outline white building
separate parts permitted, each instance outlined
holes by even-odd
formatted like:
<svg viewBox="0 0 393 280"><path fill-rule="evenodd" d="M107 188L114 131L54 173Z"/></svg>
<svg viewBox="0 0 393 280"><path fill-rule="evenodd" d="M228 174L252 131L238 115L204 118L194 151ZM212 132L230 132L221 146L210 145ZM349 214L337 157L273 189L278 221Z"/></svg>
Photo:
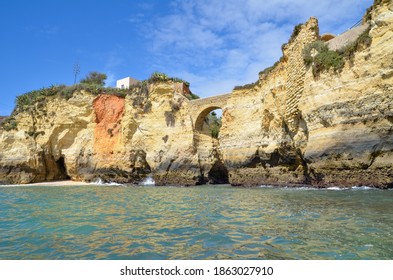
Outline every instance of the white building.
<svg viewBox="0 0 393 280"><path fill-rule="evenodd" d="M116 87L122 89L127 89L134 85L135 85L139 83L139 81L130 77L127 77L116 81Z"/></svg>

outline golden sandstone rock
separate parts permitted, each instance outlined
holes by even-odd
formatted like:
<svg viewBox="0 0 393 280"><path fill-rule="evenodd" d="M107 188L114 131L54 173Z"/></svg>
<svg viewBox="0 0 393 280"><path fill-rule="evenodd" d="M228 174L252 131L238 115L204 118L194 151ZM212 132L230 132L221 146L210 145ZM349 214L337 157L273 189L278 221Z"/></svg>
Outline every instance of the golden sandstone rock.
<svg viewBox="0 0 393 280"><path fill-rule="evenodd" d="M147 92L121 97L105 94L96 96L86 91L80 91L67 100L56 96L50 97L45 104L36 104L28 110L16 112L13 117L18 129L0 129L0 183L26 183L68 178L74 180L93 181L99 178L108 181L138 183L150 173L158 184L191 185L203 183L230 183L234 185L290 184L307 184L319 186L340 186L367 185L385 188L393 186L393 9L391 1L378 1L366 14L362 27L331 39L327 43L331 50L354 45L365 34L368 43L357 43L348 56L343 56L343 64L340 69L327 69L316 72L316 62L305 64L303 48L319 39L318 23L315 18L296 28L293 36L283 50L283 56L274 67L260 73L259 80L254 84L235 89L231 94L191 101L184 96L190 93L177 83L171 81L149 83ZM223 109L222 126L218 139L212 138L203 126L207 113L218 108ZM319 53L313 50L312 59Z"/></svg>

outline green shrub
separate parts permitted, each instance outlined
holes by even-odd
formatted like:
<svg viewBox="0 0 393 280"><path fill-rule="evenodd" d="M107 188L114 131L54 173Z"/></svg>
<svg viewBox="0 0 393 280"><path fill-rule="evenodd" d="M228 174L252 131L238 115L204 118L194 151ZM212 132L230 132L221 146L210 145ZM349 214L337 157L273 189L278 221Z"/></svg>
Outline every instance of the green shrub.
<svg viewBox="0 0 393 280"><path fill-rule="evenodd" d="M2 128L6 131L16 130L17 128L17 123L14 117L9 117L5 119L1 125Z"/></svg>
<svg viewBox="0 0 393 280"><path fill-rule="evenodd" d="M170 81L179 83L183 83L187 86L189 87L190 85L190 83L182 79L175 77L169 77L167 74L159 72L155 71L157 72L153 72L151 76L146 80L147 83L164 82Z"/></svg>
<svg viewBox="0 0 393 280"><path fill-rule="evenodd" d="M16 97L16 104L18 108L22 109L26 109L31 105L35 104L41 101L41 104L45 104L46 98L52 96L56 95L58 92L58 86L55 86L51 85L53 86L47 88L43 88L39 90L34 90L25 94Z"/></svg>
<svg viewBox="0 0 393 280"><path fill-rule="evenodd" d="M294 41L295 39L299 34L301 30L302 26L302 24L299 24L295 26L292 33L288 43L290 43Z"/></svg>
<svg viewBox="0 0 393 280"><path fill-rule="evenodd" d="M128 95L137 95L144 99L148 97L149 92L148 85L150 83L161 82L166 81L181 82L189 86L189 83L179 78L171 78L167 75L163 73L155 72L152 74L150 78L132 86L128 89L123 89L108 87L103 87L103 80L107 75L95 72L91 72L81 83L70 86L62 85L58 85L31 91L16 97L16 111L22 111L27 110L36 106L41 106L45 105L49 97L56 96L68 100L73 97L75 93L83 90L94 95L107 94L113 95L124 98ZM191 93L191 99L197 99L200 97Z"/></svg>
<svg viewBox="0 0 393 280"><path fill-rule="evenodd" d="M329 69L332 68L336 71L342 69L344 65L344 61L342 56L341 55L334 51L329 51L331 50L317 54L314 59L313 72L314 76L317 76L319 73Z"/></svg>
<svg viewBox="0 0 393 280"><path fill-rule="evenodd" d="M149 83L162 82L169 81L170 79L170 78L167 74L159 72L153 72L151 76L148 78L147 82Z"/></svg>
<svg viewBox="0 0 393 280"><path fill-rule="evenodd" d="M235 86L233 90L239 90L252 89L258 84L258 80L257 82L248 84L241 86Z"/></svg>
<svg viewBox="0 0 393 280"><path fill-rule="evenodd" d="M191 92L190 93L190 98L188 99L193 100L200 99L200 96L197 95Z"/></svg>
<svg viewBox="0 0 393 280"><path fill-rule="evenodd" d="M190 83L182 79L174 77L175 78L171 78L171 79L173 82L182 83L186 85L188 88L190 85Z"/></svg>
<svg viewBox="0 0 393 280"><path fill-rule="evenodd" d="M312 65L312 68L314 77L318 76L320 72L328 70L332 68L334 71L338 71L343 68L345 63L342 55L338 52L329 50L326 44L322 41L316 41L309 44L304 48L303 53L303 59L306 65ZM316 55L312 57L312 51L316 49Z"/></svg>
<svg viewBox="0 0 393 280"><path fill-rule="evenodd" d="M312 57L312 52L314 49L319 53L327 52L328 50L328 48L324 41L320 41L318 40L307 45L303 50L303 56L304 62L308 65L310 65L314 60L313 55Z"/></svg>
<svg viewBox="0 0 393 280"><path fill-rule="evenodd" d="M212 137L217 139L219 135L220 130L222 125L222 117L217 117L217 115L213 110L208 116L209 129Z"/></svg>
<svg viewBox="0 0 393 280"><path fill-rule="evenodd" d="M220 130L220 127L216 126L213 126L210 128L211 132L211 136L214 138L218 139L219 134Z"/></svg>
<svg viewBox="0 0 393 280"><path fill-rule="evenodd" d="M73 97L74 92L75 92L82 89L82 86L78 84L77 85L69 86L60 86L59 89L59 96L65 99L66 100L68 100Z"/></svg>
<svg viewBox="0 0 393 280"><path fill-rule="evenodd" d="M303 53L303 58L306 65L312 65L313 71L314 76L316 76L321 72L332 68L336 71L340 70L344 67L345 59L351 59L356 51L357 51L370 46L372 41L372 39L369 34L370 28L368 28L357 38L355 42L347 45L341 49L337 51L333 51L329 50L325 42L321 41L316 41L309 44L304 48ZM312 50L316 50L317 54L313 57L312 54Z"/></svg>
<svg viewBox="0 0 393 280"><path fill-rule="evenodd" d="M95 72L90 72L85 78L80 81L81 84L92 85L92 86L101 87L105 86L105 80L107 79L107 75L103 73Z"/></svg>

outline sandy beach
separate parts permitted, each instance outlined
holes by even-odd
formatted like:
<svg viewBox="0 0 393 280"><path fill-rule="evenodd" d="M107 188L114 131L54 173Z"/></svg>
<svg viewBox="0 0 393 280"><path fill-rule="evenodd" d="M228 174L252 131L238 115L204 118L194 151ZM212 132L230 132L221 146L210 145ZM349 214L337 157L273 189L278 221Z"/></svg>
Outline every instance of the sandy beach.
<svg viewBox="0 0 393 280"><path fill-rule="evenodd" d="M79 186L92 185L92 183L83 182L77 181L65 180L61 180L63 181L54 181L46 182L34 183L26 184L8 185L0 185L2 187L8 187L27 186Z"/></svg>

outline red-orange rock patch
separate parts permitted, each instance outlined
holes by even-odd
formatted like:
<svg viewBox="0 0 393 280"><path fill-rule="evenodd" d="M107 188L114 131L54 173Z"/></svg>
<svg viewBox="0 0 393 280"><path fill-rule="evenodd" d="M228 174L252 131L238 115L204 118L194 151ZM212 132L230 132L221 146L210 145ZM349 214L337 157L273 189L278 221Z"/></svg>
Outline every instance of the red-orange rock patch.
<svg viewBox="0 0 393 280"><path fill-rule="evenodd" d="M121 121L124 113L125 103L125 99L123 98L111 95L99 95L93 102L93 106L95 114L96 120L95 118L96 126L94 132L94 149L97 154L101 154L106 157L107 155L112 154L116 147L119 143L121 139Z"/></svg>

